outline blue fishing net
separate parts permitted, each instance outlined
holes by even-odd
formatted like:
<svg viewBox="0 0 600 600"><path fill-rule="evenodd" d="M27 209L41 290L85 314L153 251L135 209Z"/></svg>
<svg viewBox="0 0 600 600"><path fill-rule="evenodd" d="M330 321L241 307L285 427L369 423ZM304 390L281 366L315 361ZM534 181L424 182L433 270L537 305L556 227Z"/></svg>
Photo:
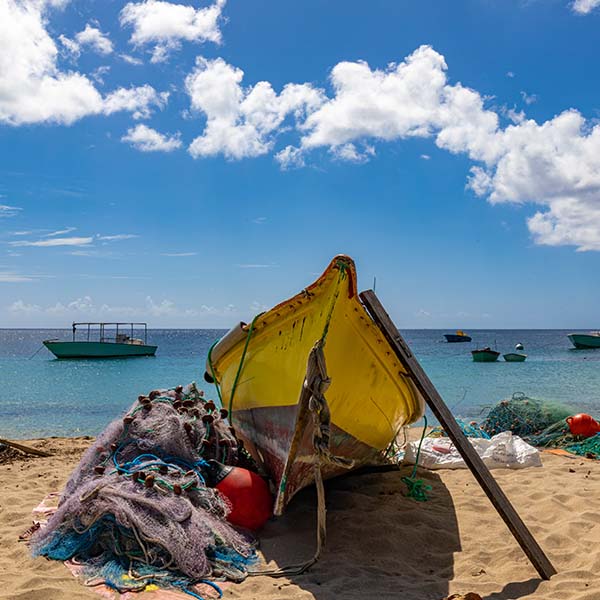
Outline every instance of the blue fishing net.
<svg viewBox="0 0 600 600"><path fill-rule="evenodd" d="M566 451L588 458L600 460L600 433L579 442L570 444L565 447Z"/></svg>
<svg viewBox="0 0 600 600"><path fill-rule="evenodd" d="M141 396L124 417L111 423L84 455L65 487L57 511L46 526L32 537L32 553L59 560L75 559L84 565L83 575L87 582L102 582L120 591L141 589L149 583L182 589L193 595L190 586L209 577L241 581L246 577L248 567L256 561L256 553L250 540L232 527L225 519L229 509L227 502L217 491L206 484L208 460L217 460L225 464L249 466L249 460L227 419L227 411L206 400L194 384Z"/></svg>

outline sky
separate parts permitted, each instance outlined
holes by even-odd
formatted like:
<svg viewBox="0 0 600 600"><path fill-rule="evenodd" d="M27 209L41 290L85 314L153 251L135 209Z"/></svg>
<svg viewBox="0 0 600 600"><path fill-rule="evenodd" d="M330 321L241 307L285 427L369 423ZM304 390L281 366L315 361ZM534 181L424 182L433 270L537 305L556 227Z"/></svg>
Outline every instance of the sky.
<svg viewBox="0 0 600 600"><path fill-rule="evenodd" d="M212 0L197 2L90 0L0 0L0 327L68 327L72 321L144 320L152 327L228 327L278 303L312 282L338 252L356 260L360 290L373 287L399 328L600 328L600 80L596 68L600 35L600 0L404 0L340 1Z"/></svg>

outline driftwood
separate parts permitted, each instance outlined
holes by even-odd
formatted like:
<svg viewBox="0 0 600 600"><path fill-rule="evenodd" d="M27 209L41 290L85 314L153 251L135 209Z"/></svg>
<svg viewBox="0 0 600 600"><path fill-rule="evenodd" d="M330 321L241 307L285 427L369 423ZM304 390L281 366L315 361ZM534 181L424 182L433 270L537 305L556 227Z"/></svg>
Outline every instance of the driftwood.
<svg viewBox="0 0 600 600"><path fill-rule="evenodd" d="M1 438L0 439L0 444L3 444L21 451L25 453L34 455L42 457L49 457L53 454L43 451L39 450L35 448L18 443Z"/></svg>

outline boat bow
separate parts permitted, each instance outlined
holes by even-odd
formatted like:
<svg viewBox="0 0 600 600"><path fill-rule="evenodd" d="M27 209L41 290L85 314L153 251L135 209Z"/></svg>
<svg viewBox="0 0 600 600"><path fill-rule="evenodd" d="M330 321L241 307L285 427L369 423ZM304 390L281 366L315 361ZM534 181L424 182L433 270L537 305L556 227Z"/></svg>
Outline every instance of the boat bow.
<svg viewBox="0 0 600 600"><path fill-rule="evenodd" d="M320 341L330 383L325 396L330 417L329 452L342 460L322 464L323 476L330 477L342 473L345 460L355 466L379 462L402 427L419 419L423 414L424 402L378 326L371 318L357 295L355 263L348 256L340 255L333 259L322 275L312 284L290 299L257 316L250 325L239 324L212 348L207 365L208 376L218 382L224 407L229 408L233 427L257 450L278 491L276 509L279 514L295 492L313 482L313 465L317 459L313 445L313 430L309 420L299 418L300 402L310 353L316 342Z"/></svg>

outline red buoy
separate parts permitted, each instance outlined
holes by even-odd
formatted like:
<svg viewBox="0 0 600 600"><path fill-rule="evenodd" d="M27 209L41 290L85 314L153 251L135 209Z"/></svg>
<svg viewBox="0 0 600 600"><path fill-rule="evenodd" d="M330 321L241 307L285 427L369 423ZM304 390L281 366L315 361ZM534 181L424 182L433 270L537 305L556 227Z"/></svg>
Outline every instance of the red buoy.
<svg viewBox="0 0 600 600"><path fill-rule="evenodd" d="M581 413L567 418L566 421L572 434L575 435L579 435L587 438L591 437L600 432L600 424L588 414Z"/></svg>
<svg viewBox="0 0 600 600"><path fill-rule="evenodd" d="M255 473L243 468L223 465L214 460L209 460L209 481L228 500L232 510L227 516L227 520L234 525L254 531L260 529L270 517L272 513L273 500L267 484L264 479Z"/></svg>

